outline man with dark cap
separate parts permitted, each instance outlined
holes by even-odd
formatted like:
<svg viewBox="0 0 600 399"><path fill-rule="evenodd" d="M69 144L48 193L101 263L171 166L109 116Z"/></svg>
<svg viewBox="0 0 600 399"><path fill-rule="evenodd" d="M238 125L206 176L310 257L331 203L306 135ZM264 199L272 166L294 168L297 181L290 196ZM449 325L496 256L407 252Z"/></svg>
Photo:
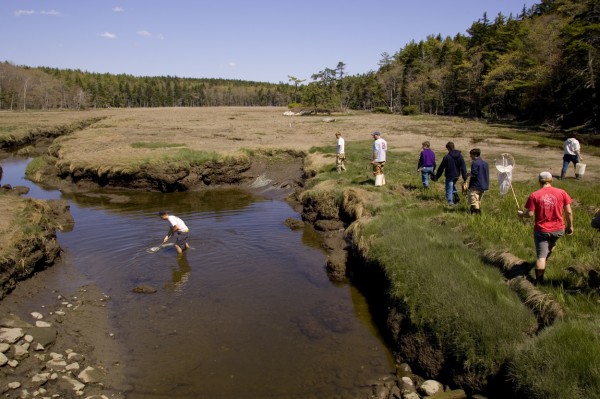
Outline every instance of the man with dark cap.
<svg viewBox="0 0 600 399"><path fill-rule="evenodd" d="M546 262L559 238L565 235L573 235L573 213L570 205L572 201L571 197L563 190L552 186L552 182L553 178L551 172L543 171L538 176L538 180L540 185L540 189L532 193L529 197L526 202L524 211L519 210L518 215L522 218L535 216L534 235L534 239L537 257L535 268L536 285L543 283L544 275L546 267ZM563 209L566 214L566 226L563 217Z"/></svg>

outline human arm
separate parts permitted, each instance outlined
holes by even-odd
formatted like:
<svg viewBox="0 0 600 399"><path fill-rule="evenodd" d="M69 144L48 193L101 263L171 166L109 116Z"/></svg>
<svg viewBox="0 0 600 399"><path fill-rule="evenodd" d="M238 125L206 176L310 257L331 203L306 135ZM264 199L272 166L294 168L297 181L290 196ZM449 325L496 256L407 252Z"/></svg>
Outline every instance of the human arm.
<svg viewBox="0 0 600 399"><path fill-rule="evenodd" d="M572 235L574 230L573 227L573 223L574 219L573 216L573 212L570 204L568 204L564 206L564 210L566 214L566 226L565 233L568 235Z"/></svg>
<svg viewBox="0 0 600 399"><path fill-rule="evenodd" d="M520 210L520 208L517 212L519 217L524 218L529 218L534 216L534 212L531 210Z"/></svg>

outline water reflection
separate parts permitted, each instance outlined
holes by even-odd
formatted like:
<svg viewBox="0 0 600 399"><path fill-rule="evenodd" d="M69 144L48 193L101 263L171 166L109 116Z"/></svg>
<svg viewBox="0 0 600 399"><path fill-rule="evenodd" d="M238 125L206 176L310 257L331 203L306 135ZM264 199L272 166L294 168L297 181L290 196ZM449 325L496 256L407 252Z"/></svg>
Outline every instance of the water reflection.
<svg viewBox="0 0 600 399"><path fill-rule="evenodd" d="M133 388L127 398L259 398L321 398L366 397L365 382L393 371L393 363L369 316L365 299L352 286L331 284L324 271L325 258L319 236L311 229L292 231L284 225L285 218L300 216L285 202L260 198L237 190L221 190L167 194L103 190L86 194L65 194L76 222L72 232L59 234L59 242L76 268L113 298L109 303L114 316L116 337L127 347L125 377ZM164 236L164 223L155 214L163 208L183 218L190 229L190 249L181 257L172 246L150 254L146 249L159 244ZM132 289L141 283L157 288L157 292L150 295L135 294Z"/></svg>
<svg viewBox="0 0 600 399"><path fill-rule="evenodd" d="M176 259L177 266L172 266L172 281L166 284L164 289L174 291L178 293L182 292L189 278L189 274L191 273L191 268L187 259L187 252L177 256Z"/></svg>

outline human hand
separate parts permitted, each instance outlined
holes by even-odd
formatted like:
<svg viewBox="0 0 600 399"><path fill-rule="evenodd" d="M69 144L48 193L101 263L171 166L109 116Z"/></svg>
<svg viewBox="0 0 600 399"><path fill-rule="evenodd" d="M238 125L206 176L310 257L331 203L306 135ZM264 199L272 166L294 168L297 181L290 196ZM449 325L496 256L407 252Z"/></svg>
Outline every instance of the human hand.
<svg viewBox="0 0 600 399"><path fill-rule="evenodd" d="M565 232L567 236L573 235L573 227L571 226L568 227L567 226Z"/></svg>

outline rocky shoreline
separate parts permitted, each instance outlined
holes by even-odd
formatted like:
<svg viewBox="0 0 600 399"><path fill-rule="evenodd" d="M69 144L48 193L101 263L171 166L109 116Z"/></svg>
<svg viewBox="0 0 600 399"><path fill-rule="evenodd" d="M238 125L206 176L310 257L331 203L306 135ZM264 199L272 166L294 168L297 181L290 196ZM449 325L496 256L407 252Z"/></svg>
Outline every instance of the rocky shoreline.
<svg viewBox="0 0 600 399"><path fill-rule="evenodd" d="M88 399L113 398L117 399L123 397L120 392L114 392L114 378L118 375L119 360L111 364L106 363L106 352L106 345L99 345L105 353L100 355L94 349L99 332L103 330L101 339L106 340L113 339L114 335L106 326L98 326L99 322L91 322L101 329L91 332L89 322L89 315L96 313L92 308L96 307L103 308L108 297L95 291L94 287L82 287L77 294L66 297L56 294L56 303L46 306L40 311L33 311L23 318L13 312L0 316L0 374L5 382L0 387L0 393L8 397L29 398L35 397L48 398L70 398L83 397Z"/></svg>

